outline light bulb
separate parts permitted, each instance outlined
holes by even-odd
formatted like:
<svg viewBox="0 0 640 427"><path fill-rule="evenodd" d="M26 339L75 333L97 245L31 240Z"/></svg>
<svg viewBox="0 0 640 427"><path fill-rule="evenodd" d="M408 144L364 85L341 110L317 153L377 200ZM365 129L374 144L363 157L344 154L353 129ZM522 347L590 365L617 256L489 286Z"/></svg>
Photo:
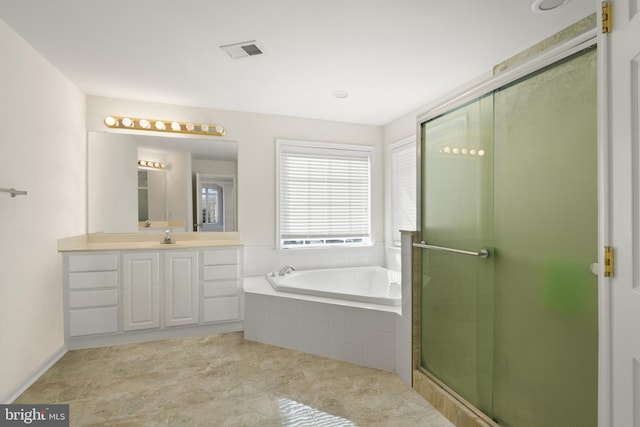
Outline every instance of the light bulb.
<svg viewBox="0 0 640 427"><path fill-rule="evenodd" d="M189 131L193 131L194 129L194 124L192 123L187 123L185 126L186 130Z"/></svg>
<svg viewBox="0 0 640 427"><path fill-rule="evenodd" d="M463 148L462 150L461 148L461 154L466 155L468 154L468 150L467 148Z"/></svg>
<svg viewBox="0 0 640 427"><path fill-rule="evenodd" d="M451 153L451 148L447 146L445 148L444 146L443 152L447 154Z"/></svg>
<svg viewBox="0 0 640 427"><path fill-rule="evenodd" d="M104 123L108 126L111 127L116 126L118 122L114 117L110 116L109 116L104 119Z"/></svg>
<svg viewBox="0 0 640 427"><path fill-rule="evenodd" d="M174 121L174 122L171 123L171 129L174 131L179 131L181 130L181 126L180 123Z"/></svg>
<svg viewBox="0 0 640 427"><path fill-rule="evenodd" d="M145 129L149 129L151 127L150 122L146 119L141 119L139 122L140 127L144 128Z"/></svg>
<svg viewBox="0 0 640 427"><path fill-rule="evenodd" d="M216 125L215 128L216 132L220 134L224 134L225 132L225 131L224 127L220 125Z"/></svg>
<svg viewBox="0 0 640 427"><path fill-rule="evenodd" d="M475 156L477 154L477 150L475 149L471 149L470 152L470 154Z"/></svg>
<svg viewBox="0 0 640 427"><path fill-rule="evenodd" d="M210 127L206 124L201 124L200 127L202 132L208 132L209 128Z"/></svg>
<svg viewBox="0 0 640 427"><path fill-rule="evenodd" d="M456 148L453 148L452 152L454 153L452 154L458 154L460 153L460 149L458 147L454 147Z"/></svg>
<svg viewBox="0 0 640 427"><path fill-rule="evenodd" d="M166 128L164 122L160 121L156 121L155 124L156 129L161 130L165 130Z"/></svg>
<svg viewBox="0 0 640 427"><path fill-rule="evenodd" d="M479 150L478 153L479 156L483 156L485 155L485 151L483 150Z"/></svg>
<svg viewBox="0 0 640 427"><path fill-rule="evenodd" d="M161 167L160 166L160 163L158 162L154 162L153 166L157 168Z"/></svg>
<svg viewBox="0 0 640 427"><path fill-rule="evenodd" d="M139 164L142 166L147 166L147 162L143 160L142 160L138 162L140 163Z"/></svg>
<svg viewBox="0 0 640 427"><path fill-rule="evenodd" d="M122 121L122 125L126 127L133 127L134 124L132 120L128 118L123 118Z"/></svg>

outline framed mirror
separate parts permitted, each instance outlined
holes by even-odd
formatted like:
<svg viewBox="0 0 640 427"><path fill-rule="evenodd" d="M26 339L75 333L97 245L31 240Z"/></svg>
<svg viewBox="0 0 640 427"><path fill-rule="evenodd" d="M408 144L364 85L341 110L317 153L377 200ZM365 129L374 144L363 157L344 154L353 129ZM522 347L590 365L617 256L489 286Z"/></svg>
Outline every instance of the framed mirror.
<svg viewBox="0 0 640 427"><path fill-rule="evenodd" d="M233 141L203 138L145 135L104 132L88 132L87 190L88 194L88 232L122 233L155 232L171 229L175 231L237 231L237 143Z"/></svg>

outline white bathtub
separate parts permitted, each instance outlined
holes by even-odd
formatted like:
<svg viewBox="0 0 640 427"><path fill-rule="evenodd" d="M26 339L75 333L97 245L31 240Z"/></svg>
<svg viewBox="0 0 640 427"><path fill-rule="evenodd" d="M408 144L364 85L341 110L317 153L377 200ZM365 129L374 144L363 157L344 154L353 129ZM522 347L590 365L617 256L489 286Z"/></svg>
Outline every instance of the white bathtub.
<svg viewBox="0 0 640 427"><path fill-rule="evenodd" d="M401 302L401 293L400 274L382 267L359 267L293 271L282 276L275 273L267 274L267 279L276 291L318 296L339 299L393 306L399 306Z"/></svg>

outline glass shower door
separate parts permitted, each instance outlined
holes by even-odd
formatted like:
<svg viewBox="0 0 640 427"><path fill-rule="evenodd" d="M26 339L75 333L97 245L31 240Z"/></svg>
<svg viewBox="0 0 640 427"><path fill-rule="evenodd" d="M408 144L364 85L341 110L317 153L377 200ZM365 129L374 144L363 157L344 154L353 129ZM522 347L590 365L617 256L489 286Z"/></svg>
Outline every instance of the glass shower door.
<svg viewBox="0 0 640 427"><path fill-rule="evenodd" d="M596 50L592 49L572 57L495 92L495 223L494 230L495 254L495 329L494 416L503 427L570 426L597 426L597 363L598 345L597 277L588 269L591 263L597 262L597 173Z"/></svg>
<svg viewBox="0 0 640 427"><path fill-rule="evenodd" d="M444 384L475 406L488 414L492 412L493 349L493 257L485 258L462 253L422 248L422 269L421 366ZM491 246L493 229L493 97L488 95L422 125L422 199L421 238L429 245L473 252Z"/></svg>
<svg viewBox="0 0 640 427"><path fill-rule="evenodd" d="M597 121L596 50L591 48L512 83L470 103L422 124L421 147L421 236L425 244L474 252L486 247L491 248L491 256L485 259L464 253L425 249L421 253L421 368L504 427L597 426L598 342L597 278L589 268L597 259Z"/></svg>

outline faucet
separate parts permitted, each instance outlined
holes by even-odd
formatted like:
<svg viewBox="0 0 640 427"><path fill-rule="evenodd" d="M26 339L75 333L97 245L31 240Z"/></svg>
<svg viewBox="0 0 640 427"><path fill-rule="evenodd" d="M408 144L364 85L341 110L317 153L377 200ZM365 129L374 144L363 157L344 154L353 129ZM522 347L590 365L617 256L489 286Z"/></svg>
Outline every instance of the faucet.
<svg viewBox="0 0 640 427"><path fill-rule="evenodd" d="M279 274L279 276L283 276L288 273L297 269L295 267L291 265L288 265L280 269Z"/></svg>
<svg viewBox="0 0 640 427"><path fill-rule="evenodd" d="M172 239L170 234L171 230L170 229L166 229L168 230L165 230L165 235L163 241L160 243L167 244L172 244L176 242Z"/></svg>

